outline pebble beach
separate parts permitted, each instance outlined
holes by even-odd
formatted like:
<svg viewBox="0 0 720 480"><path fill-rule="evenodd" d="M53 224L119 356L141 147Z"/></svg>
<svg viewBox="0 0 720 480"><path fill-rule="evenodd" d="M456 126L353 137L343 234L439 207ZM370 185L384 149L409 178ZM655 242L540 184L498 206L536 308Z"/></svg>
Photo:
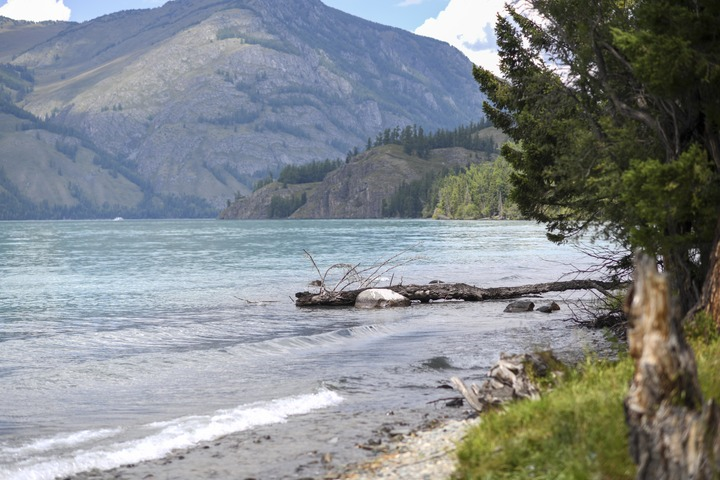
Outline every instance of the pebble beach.
<svg viewBox="0 0 720 480"><path fill-rule="evenodd" d="M419 432L391 446L391 452L380 455L373 461L354 466L339 478L350 480L370 480L375 479L394 480L409 479L430 480L450 478L455 469L456 462L455 451L457 445L463 438L469 428L479 422L478 418L469 420L453 420L434 429Z"/></svg>

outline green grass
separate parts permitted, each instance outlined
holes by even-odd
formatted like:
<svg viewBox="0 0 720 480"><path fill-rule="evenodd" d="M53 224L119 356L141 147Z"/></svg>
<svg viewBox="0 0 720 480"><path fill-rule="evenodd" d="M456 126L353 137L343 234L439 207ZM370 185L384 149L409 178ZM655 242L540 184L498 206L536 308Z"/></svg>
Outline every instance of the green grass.
<svg viewBox="0 0 720 480"><path fill-rule="evenodd" d="M635 467L629 455L623 403L633 372L632 360L626 357L615 363L589 361L560 385L535 402L526 401L514 403L500 410L483 415L481 423L470 432L458 449L458 468L455 475L456 479L609 479L618 480L635 478ZM698 364L699 375L705 398L720 398L720 342L715 339L709 343L692 341Z"/></svg>

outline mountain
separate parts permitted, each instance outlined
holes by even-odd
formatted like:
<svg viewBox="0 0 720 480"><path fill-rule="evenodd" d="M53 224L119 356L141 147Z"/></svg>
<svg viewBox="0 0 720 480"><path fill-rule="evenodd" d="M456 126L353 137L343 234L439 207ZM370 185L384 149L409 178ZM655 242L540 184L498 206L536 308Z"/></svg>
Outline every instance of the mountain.
<svg viewBox="0 0 720 480"><path fill-rule="evenodd" d="M480 118L482 97L471 75L471 61L445 43L353 17L314 0L174 0L157 9L120 12L80 24L44 25L37 28L37 44L19 53L15 47L11 66L29 71L34 79L28 91L14 97L15 104L50 124L76 132L140 178L144 196L185 199L203 199L218 209L238 194L246 195L257 180L287 165L340 157L386 128L415 124L429 128L449 128ZM11 160L0 154L0 165L10 182L18 183L5 164ZM0 29L0 46L10 32ZM131 204L136 200L130 193L123 201ZM11 161L29 161L22 154Z"/></svg>

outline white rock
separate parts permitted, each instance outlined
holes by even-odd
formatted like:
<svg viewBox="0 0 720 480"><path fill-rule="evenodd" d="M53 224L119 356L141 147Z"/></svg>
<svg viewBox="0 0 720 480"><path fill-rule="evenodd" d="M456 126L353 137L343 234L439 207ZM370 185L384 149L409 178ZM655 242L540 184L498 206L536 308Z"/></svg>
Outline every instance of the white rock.
<svg viewBox="0 0 720 480"><path fill-rule="evenodd" d="M398 307L405 307L410 306L411 303L409 299L389 289L369 289L360 293L356 299L355 306L359 308L375 308Z"/></svg>

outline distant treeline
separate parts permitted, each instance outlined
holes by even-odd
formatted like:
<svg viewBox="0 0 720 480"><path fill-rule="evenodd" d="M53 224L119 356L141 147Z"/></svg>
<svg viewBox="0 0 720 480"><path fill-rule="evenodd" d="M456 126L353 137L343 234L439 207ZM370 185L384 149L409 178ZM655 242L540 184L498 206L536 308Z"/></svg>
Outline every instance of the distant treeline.
<svg viewBox="0 0 720 480"><path fill-rule="evenodd" d="M446 168L431 170L418 180L402 183L389 199L383 200L383 217L414 218L427 217L465 219L498 217L505 218L519 218L517 207L509 199L511 167L503 158L452 169ZM479 135L480 131L492 126L487 120L450 130L439 130L427 135L421 127L413 126L385 130L376 137L375 142L368 138L367 149L390 145L401 145L406 154L428 158L431 150L441 148L461 147L472 151L486 153L488 158L497 153L498 147L493 138ZM280 172L276 181L283 184L302 184L322 181L328 173L343 166L341 159L327 160L301 165L287 165ZM307 197L305 193L287 197L278 195L272 197L269 214L270 218L287 218L307 202ZM274 182L273 176L255 183L255 190ZM346 162L350 162L356 156L360 155L359 149L355 148L347 154Z"/></svg>
<svg viewBox="0 0 720 480"><path fill-rule="evenodd" d="M433 133L426 134L423 128L416 125L409 125L401 129L398 125L393 129L387 129L377 135L374 142L368 137L366 149L392 144L401 145L405 153L409 155L413 154L426 159L431 150L441 148L461 147L473 151L492 153L498 148L492 138L481 138L477 133L493 125L488 121L483 119L477 123L471 122L468 126L463 125L453 130L440 129Z"/></svg>
<svg viewBox="0 0 720 480"><path fill-rule="evenodd" d="M511 167L503 158L494 161L432 172L427 173L419 180L403 183L390 198L383 202L383 217L414 218L424 217L465 219L498 217L519 218L518 209L509 199ZM386 130L377 136L374 143L368 138L368 148L390 144L402 145L405 153L427 158L432 149L458 147L489 154L497 153L499 147L492 137L482 137L477 133L493 125L485 118L479 122L449 130L440 129L434 133L425 134L422 128L416 126Z"/></svg>
<svg viewBox="0 0 720 480"><path fill-rule="evenodd" d="M507 218L520 218L518 207L508 199L511 188L510 179L513 169L504 158L500 157L492 162L471 165L462 171L442 178L437 184L437 195L432 213L433 218L473 219L498 217Z"/></svg>
<svg viewBox="0 0 720 480"><path fill-rule="evenodd" d="M424 175L422 179L402 184L389 199L383 201L383 217L410 218L422 218L431 216L437 201L439 184L440 180L450 174L452 171L446 168L439 172L430 172Z"/></svg>
<svg viewBox="0 0 720 480"><path fill-rule="evenodd" d="M14 101L20 101L24 98L26 94L31 92L34 87L34 77L32 72L25 67L5 63L7 64L0 64L0 96L3 102L12 102L11 93L15 92L15 97Z"/></svg>
<svg viewBox="0 0 720 480"><path fill-rule="evenodd" d="M290 197L276 196L272 196L269 210L269 217L273 219L278 219L287 218L307 202L307 194L304 192L298 196L297 194Z"/></svg>
<svg viewBox="0 0 720 480"><path fill-rule="evenodd" d="M333 160L327 159L320 162L313 162L303 165L289 165L284 167L281 171L278 177L278 182L286 184L300 184L318 182L323 180L328 173L340 167L344 163L339 159Z"/></svg>
<svg viewBox="0 0 720 480"><path fill-rule="evenodd" d="M298 165L288 165L283 168L278 175L277 182L284 184L301 184L319 182L323 180L328 173L340 167L344 163L339 159L333 160L327 159L323 161L314 161L308 164ZM276 181L270 173L267 178L261 180L255 183L253 190L255 191Z"/></svg>

